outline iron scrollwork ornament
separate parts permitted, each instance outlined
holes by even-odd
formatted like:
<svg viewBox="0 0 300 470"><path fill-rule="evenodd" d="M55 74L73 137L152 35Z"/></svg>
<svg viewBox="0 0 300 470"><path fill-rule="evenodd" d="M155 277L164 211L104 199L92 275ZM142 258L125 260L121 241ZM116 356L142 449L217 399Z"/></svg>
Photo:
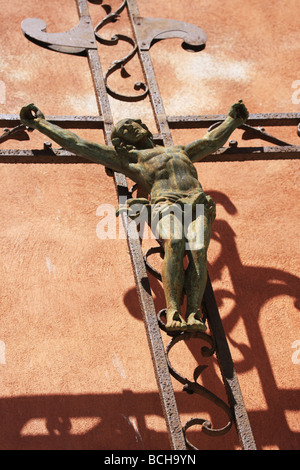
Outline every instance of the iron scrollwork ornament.
<svg viewBox="0 0 300 470"><path fill-rule="evenodd" d="M178 334L171 340L166 349L167 360L170 374L183 385L183 390L189 394L197 394L204 398L208 399L225 412L228 418L228 422L221 428L214 428L211 422L206 419L200 418L193 418L184 423L183 430L186 442L190 449L199 450L187 439L187 430L196 425L201 425L203 432L209 436L216 437L224 435L231 429L233 422L232 413L230 407L225 402L212 392L197 382L198 379L202 373L208 366L206 365L200 365L195 368L193 376L194 381L192 381L183 376L172 366L169 358L169 354L172 348L180 341L186 341L193 337L207 341L210 344L211 348L204 346L202 349L202 355L208 357L213 355L215 351L215 346L213 338L209 335L205 333L197 332L199 333L184 333Z"/></svg>
<svg viewBox="0 0 300 470"><path fill-rule="evenodd" d="M43 20L35 18L29 18L23 21L21 26L24 34L27 38L43 47L59 52L80 55L85 54L88 49L97 49L97 42L106 45L112 46L116 45L121 41L127 42L132 48L129 54L121 59L114 61L104 75L104 79L107 91L111 96L119 100L132 102L143 100L147 95L149 91L146 83L139 81L135 82L134 87L136 91L142 90L142 94L128 95L122 94L112 89L108 84L108 78L119 69L123 78L127 78L131 75L126 71L125 66L139 51L149 50L153 44L164 39L179 37L183 39L182 47L189 51L197 51L204 48L207 38L205 32L196 26L180 21L169 19L134 17L137 40L126 35L120 34L116 34L110 39L105 39L98 33L105 25L116 22L127 5L127 0L124 0L120 6L116 11L112 12L109 5L102 5L102 0L88 0L92 3L101 4L107 14L93 29L93 27L89 16L82 15L78 25L67 32L59 33L47 33L47 25Z"/></svg>

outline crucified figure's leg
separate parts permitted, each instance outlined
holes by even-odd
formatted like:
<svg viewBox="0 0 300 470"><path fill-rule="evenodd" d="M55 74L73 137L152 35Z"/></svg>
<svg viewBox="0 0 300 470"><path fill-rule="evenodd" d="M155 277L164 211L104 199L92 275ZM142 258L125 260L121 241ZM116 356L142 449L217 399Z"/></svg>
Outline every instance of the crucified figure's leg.
<svg viewBox="0 0 300 470"><path fill-rule="evenodd" d="M207 252L210 240L211 232L211 222L209 217L205 214L200 216L189 225L187 233L187 236L191 249L187 251L189 259L189 264L185 274L185 287L187 298L186 322L189 330L191 328L199 331L206 331L206 326L201 319L201 304L207 281Z"/></svg>
<svg viewBox="0 0 300 470"><path fill-rule="evenodd" d="M163 241L165 254L162 269L162 277L163 285L167 308L166 317L166 329L169 331L181 331L187 328L186 323L181 315L180 310L183 289L184 279L184 271L183 260L185 252L185 239L183 235L183 227L181 222L174 214L165 214L157 225L158 236Z"/></svg>

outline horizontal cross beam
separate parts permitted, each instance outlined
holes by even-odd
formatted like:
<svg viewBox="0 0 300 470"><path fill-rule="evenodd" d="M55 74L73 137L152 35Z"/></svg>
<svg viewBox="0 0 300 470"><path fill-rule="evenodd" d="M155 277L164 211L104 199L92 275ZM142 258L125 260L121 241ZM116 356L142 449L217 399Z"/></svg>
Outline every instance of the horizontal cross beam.
<svg viewBox="0 0 300 470"><path fill-rule="evenodd" d="M272 146L240 147L236 146L223 147L213 154L202 160L206 162L229 161L264 160L293 159L298 159L300 154L300 146L292 145L286 145L274 137L270 136L266 133L251 127L248 124L241 126L241 129L255 131L252 136L270 141L280 146ZM43 162L52 163L72 163L83 162L83 160L76 157L67 151L61 150L53 150L49 146L43 150L16 150L0 149L0 162L19 162L40 163L43 156ZM96 116L80 115L70 116L46 116L47 120L63 128L90 129L105 129L105 121L102 116ZM174 129L187 128L195 128L208 127L225 119L225 115L201 115L197 116L170 116L167 118L169 126ZM273 125L282 126L293 126L298 124L300 119L300 113L270 113L266 114L251 114L247 122L253 125L260 125L269 126ZM0 117L0 128L4 128L4 132L0 138L0 144L6 141L13 135L17 138L18 133L26 128L21 129L19 116L15 114L2 114ZM163 144L163 136L160 134L154 134L154 141L158 144ZM14 126L17 132L12 133L8 128Z"/></svg>
<svg viewBox="0 0 300 470"><path fill-rule="evenodd" d="M300 122L300 113L291 113L265 113L249 114L249 118L247 120L247 124L253 126L297 126ZM176 129L181 128L205 128L225 119L228 115L221 114L211 115L206 115L167 116L170 128Z"/></svg>
<svg viewBox="0 0 300 470"><path fill-rule="evenodd" d="M225 120L226 115L222 114L209 114L205 115L168 116L166 117L170 127L174 129L187 128L206 128L220 121ZM300 113L258 113L256 114L250 114L246 124L253 126L297 126L300 122ZM46 119L62 127L93 128L103 128L104 120L102 116L77 115L73 116L46 116ZM20 119L18 114L0 114L0 128L5 127L20 125Z"/></svg>
<svg viewBox="0 0 300 470"><path fill-rule="evenodd" d="M201 162L220 162L247 161L260 160L267 161L269 160L300 159L300 146L291 146L277 147L245 147L237 148L225 147L221 148L215 153L204 158ZM30 164L47 163L53 163L74 164L78 163L91 164L95 163L76 156L68 151L61 149L52 149L46 142L44 150L22 150L8 149L0 150L0 163L26 163Z"/></svg>

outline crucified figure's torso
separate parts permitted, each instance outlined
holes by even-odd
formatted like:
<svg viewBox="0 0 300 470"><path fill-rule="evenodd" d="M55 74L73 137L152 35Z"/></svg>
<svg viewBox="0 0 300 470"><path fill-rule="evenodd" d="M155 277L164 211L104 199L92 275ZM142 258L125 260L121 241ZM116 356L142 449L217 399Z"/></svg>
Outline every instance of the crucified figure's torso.
<svg viewBox="0 0 300 470"><path fill-rule="evenodd" d="M26 126L38 130L52 139L64 148L80 156L101 164L128 177L145 188L150 194L151 203L157 213L162 205L181 204L204 204L204 211L199 217L195 216L182 236L182 223L171 213L162 212L156 225L158 236L163 240L165 254L162 269L162 278L167 307L166 312L166 331L204 331L206 327L201 318L201 304L207 278L206 259L215 207L212 199L203 192L194 163L213 153L225 143L233 131L248 119L248 111L241 101L232 106L225 121L212 131L207 133L203 138L187 145L179 145L166 148L155 145L151 134L147 127L139 120L125 119L117 123L111 135L113 146L107 146L82 139L68 130L62 129L48 122L38 108L32 104L22 108L20 115L22 121ZM181 305L183 290L187 293L187 301L186 320L181 314ZM204 234L200 244L193 243L201 225L204 229ZM188 268L184 272L183 259L187 251L189 259ZM186 240L191 243L191 248L186 251Z"/></svg>
<svg viewBox="0 0 300 470"><path fill-rule="evenodd" d="M185 151L184 146L175 146L171 148L156 147L152 150L140 151L138 160L138 164L142 166L144 177L151 188L150 193L152 199L162 195L162 193L172 191L186 191L193 189L201 188L196 169Z"/></svg>

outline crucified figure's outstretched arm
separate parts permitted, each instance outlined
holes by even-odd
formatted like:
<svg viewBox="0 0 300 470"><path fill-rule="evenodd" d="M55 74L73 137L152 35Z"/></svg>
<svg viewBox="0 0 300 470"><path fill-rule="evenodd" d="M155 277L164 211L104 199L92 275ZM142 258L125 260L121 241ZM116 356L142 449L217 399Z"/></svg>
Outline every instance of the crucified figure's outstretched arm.
<svg viewBox="0 0 300 470"><path fill-rule="evenodd" d="M139 168L136 162L131 162L116 152L113 146L109 146L92 142L81 138L69 130L63 129L47 121L41 111L32 103L27 106L23 107L20 112L20 118L22 123L32 129L36 129L53 140L65 149L79 156L103 165L113 170L124 174L129 177L134 181L138 182L139 178Z"/></svg>
<svg viewBox="0 0 300 470"><path fill-rule="evenodd" d="M241 99L238 103L232 105L225 120L215 129L207 133L204 137L185 146L185 150L192 162L196 162L213 153L225 144L233 131L247 120L249 116L247 109Z"/></svg>

